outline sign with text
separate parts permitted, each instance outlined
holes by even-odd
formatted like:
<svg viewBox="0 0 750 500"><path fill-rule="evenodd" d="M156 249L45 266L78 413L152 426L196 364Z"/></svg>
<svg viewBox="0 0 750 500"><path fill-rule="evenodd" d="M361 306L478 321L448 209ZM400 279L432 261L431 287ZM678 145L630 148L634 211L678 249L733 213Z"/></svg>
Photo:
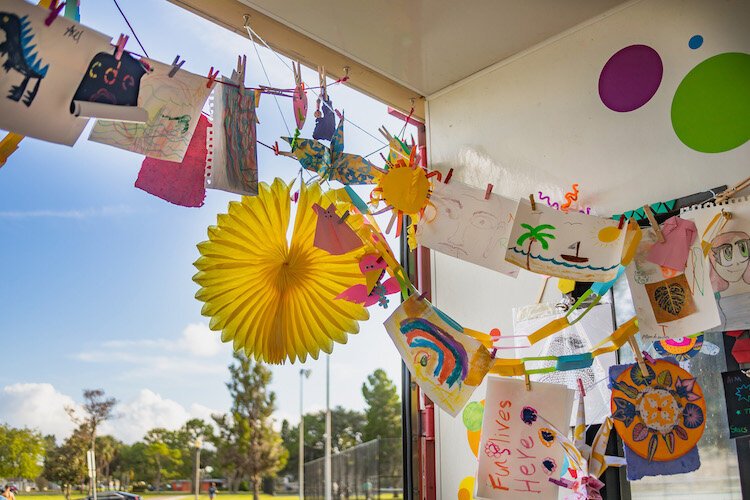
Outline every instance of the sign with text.
<svg viewBox="0 0 750 500"><path fill-rule="evenodd" d="M549 477L560 478L564 460L563 448L556 440L555 434L539 416L543 417L558 429L565 429L569 424L575 392L563 385L533 382L529 392L523 380L494 377L488 377L486 397L479 450L479 459L476 483L476 497L484 499L558 499L558 486L549 481Z"/></svg>
<svg viewBox="0 0 750 500"><path fill-rule="evenodd" d="M726 402L728 423L730 434L730 438L736 438L750 435L750 377L740 370L722 373Z"/></svg>

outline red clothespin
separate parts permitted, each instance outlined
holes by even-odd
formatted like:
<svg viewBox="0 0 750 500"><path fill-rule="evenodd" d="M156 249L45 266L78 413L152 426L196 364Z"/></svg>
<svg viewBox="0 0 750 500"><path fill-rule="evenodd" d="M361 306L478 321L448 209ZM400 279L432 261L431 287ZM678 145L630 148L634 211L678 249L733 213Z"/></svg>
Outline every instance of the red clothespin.
<svg viewBox="0 0 750 500"><path fill-rule="evenodd" d="M121 34L116 45L115 59L118 61L121 59L124 49L125 46L129 38L129 36L122 34Z"/></svg>
<svg viewBox="0 0 750 500"><path fill-rule="evenodd" d="M208 74L208 81L206 87L208 88L212 88L219 74L219 69L214 72L214 68L212 65L211 67Z"/></svg>
<svg viewBox="0 0 750 500"><path fill-rule="evenodd" d="M172 67L168 75L172 79L176 74L179 71L186 61L184 60L180 61L180 57L181 56L177 55L174 60L172 64Z"/></svg>
<svg viewBox="0 0 750 500"><path fill-rule="evenodd" d="M619 219L618 228L620 230L622 230L624 226L625 220L625 216L626 215L622 214Z"/></svg>
<svg viewBox="0 0 750 500"><path fill-rule="evenodd" d="M485 193L485 197L484 195L485 200L489 200L491 194L494 186L492 185L494 184L488 184Z"/></svg>
<svg viewBox="0 0 750 500"><path fill-rule="evenodd" d="M448 184L452 176L454 168L450 168L445 178L444 184Z"/></svg>
<svg viewBox="0 0 750 500"><path fill-rule="evenodd" d="M418 296L418 300L421 301L425 300L428 294L426 291Z"/></svg>
<svg viewBox="0 0 750 500"><path fill-rule="evenodd" d="M67 3L63 2L58 5L57 2L59 0L52 0L50 4L49 10L50 10L49 14L45 21L45 25L49 27L56 19L66 4Z"/></svg>
<svg viewBox="0 0 750 500"><path fill-rule="evenodd" d="M585 397L586 395L586 393L583 382L581 378L578 378L577 381L579 389L579 391L581 395L581 397Z"/></svg>

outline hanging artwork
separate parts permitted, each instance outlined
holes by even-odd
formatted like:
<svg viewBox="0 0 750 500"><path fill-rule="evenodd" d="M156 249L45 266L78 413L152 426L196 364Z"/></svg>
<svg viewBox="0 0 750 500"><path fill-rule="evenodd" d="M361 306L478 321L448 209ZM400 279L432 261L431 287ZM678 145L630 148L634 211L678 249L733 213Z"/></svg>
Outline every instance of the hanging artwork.
<svg viewBox="0 0 750 500"><path fill-rule="evenodd" d="M311 207L316 204L326 207L336 199L332 192L323 193L319 185L301 185L290 243L287 236L291 209L290 191L292 186L276 178L271 186L261 182L258 197L242 197L242 202L230 202L227 214L220 214L216 225L208 228L209 240L197 245L202 256L194 263L199 272L192 279L202 287L196 294L196 299L205 302L201 313L211 318L209 328L222 332L222 342L232 342L235 350L242 350L259 361L276 364L306 360L308 356L317 359L321 350L330 354L335 342L346 343L348 333L358 333L358 322L369 318L366 308L354 303L334 298L353 285L364 283L365 279L359 271L357 254L332 255L314 246L317 216ZM347 222L367 234L361 214L348 217ZM342 212L349 207L343 206L338 209Z"/></svg>
<svg viewBox="0 0 750 500"><path fill-rule="evenodd" d="M316 140L287 137L282 138L293 146L290 155L299 160L300 164L306 169L317 173L325 180L334 180L346 185L371 184L375 182L376 167L362 156L344 152L344 118L342 113L337 129L331 140L330 148Z"/></svg>
<svg viewBox="0 0 750 500"><path fill-rule="evenodd" d="M482 381L489 370L491 358L488 350L477 340L463 333L455 322L438 311L427 301L411 295L385 322L385 327L410 372L420 387L433 402L452 416L456 416L466 403L473 392Z"/></svg>
<svg viewBox="0 0 750 500"><path fill-rule="evenodd" d="M401 291L400 285L397 278L391 277L382 282L385 276L387 265L384 259L377 253L365 254L359 261L360 270L365 277L366 283L354 285L337 296L336 299L342 299L357 303L362 304L366 307L376 304L386 308L389 302L387 296Z"/></svg>
<svg viewBox="0 0 750 500"><path fill-rule="evenodd" d="M660 340L653 343L655 350L661 357L672 356L679 361L685 361L695 356L700 352L704 342L704 336L701 334L693 337L673 338Z"/></svg>
<svg viewBox="0 0 750 500"><path fill-rule="evenodd" d="M695 239L697 230L693 221L683 219L678 216L673 216L662 224L660 228L665 242L656 242L651 248L647 256L649 261L658 265L672 269L678 272L684 272L691 247Z"/></svg>
<svg viewBox="0 0 750 500"><path fill-rule="evenodd" d="M89 140L109 145L144 155L151 158L173 162L181 162L187 151L196 128L204 105L211 91L207 86L205 77L197 75L181 69L171 76L172 66L148 59L147 63L154 70L142 78L138 98L138 106L146 110L148 117L145 124L102 120L97 121L89 136Z"/></svg>
<svg viewBox="0 0 750 500"><path fill-rule="evenodd" d="M241 87L242 78L238 73L234 71L232 79L223 78L227 84L218 85L214 99L213 134L209 136L206 182L206 187L243 195L255 196L258 190L257 143L256 126L255 91Z"/></svg>
<svg viewBox="0 0 750 500"><path fill-rule="evenodd" d="M314 204L312 208L318 217L316 227L314 244L316 247L334 255L341 255L355 250L362 247L364 243L351 227L346 223L347 213L342 216L337 215L335 204L330 204L325 210L320 204Z"/></svg>
<svg viewBox="0 0 750 500"><path fill-rule="evenodd" d="M416 236L418 243L439 252L498 271L509 276L516 277L519 271L518 267L506 262L504 259L517 202L493 193L486 200L484 191L452 180L449 184L435 182L432 188L431 203L425 210L425 215L417 225Z"/></svg>
<svg viewBox="0 0 750 500"><path fill-rule="evenodd" d="M198 123L186 152L181 162L175 162L147 157L143 160L142 166L135 183L136 187L173 204L188 207L199 207L203 206L206 193L204 182L207 150L206 143L207 131L209 127L209 121L204 115L199 115Z"/></svg>
<svg viewBox="0 0 750 500"><path fill-rule="evenodd" d="M647 363L648 373L644 375L637 364L613 366L610 371L612 393L611 410L617 432L624 442L627 465L627 476L629 480L639 479L646 475L666 475L692 471L698 468L699 460L696 446L704 431L706 415L706 403L700 386L692 375L675 364L664 359Z"/></svg>
<svg viewBox="0 0 750 500"><path fill-rule="evenodd" d="M335 117L332 102L329 97L322 95L317 100L317 104L318 108L315 113L315 122L316 122L313 133L313 138L317 140L324 140L331 141L336 130ZM321 110L321 101L322 103L322 113Z"/></svg>
<svg viewBox="0 0 750 500"><path fill-rule="evenodd" d="M729 437L733 439L750 435L750 377L742 370L734 370L736 371L724 372L722 375L729 431Z"/></svg>
<svg viewBox="0 0 750 500"><path fill-rule="evenodd" d="M118 58L116 54L120 49L116 48L107 52L101 52L94 56L86 70L70 105L70 111L77 116L95 117L135 122L145 122L148 116L147 111L137 105L141 80L148 70L143 62L134 58L128 51L123 51Z"/></svg>
<svg viewBox="0 0 750 500"><path fill-rule="evenodd" d="M563 448L554 442L557 440L547 421L560 430L569 424L575 393L563 386L554 384L532 383L531 390L526 389L525 382L521 380L488 376L476 482L476 496L483 499L522 500L533 498L554 500L558 498L558 487L549 481L550 477L560 477L564 460Z"/></svg>
<svg viewBox="0 0 750 500"><path fill-rule="evenodd" d="M32 5L22 0L0 0L0 58L3 62L3 69L0 73L0 128L22 135L71 146L75 143L88 122L87 118L78 118L72 115L69 108L77 87L91 60L98 53L110 50L110 37L60 16L49 27L44 24L50 10Z"/></svg>
<svg viewBox="0 0 750 500"><path fill-rule="evenodd" d="M579 281L607 282L615 278L623 252L626 230L618 228L618 221L572 212L559 211L536 202L536 210L532 210L530 202L526 200L520 200L513 223L505 259L509 262L536 273Z"/></svg>
<svg viewBox="0 0 750 500"><path fill-rule="evenodd" d="M715 330L725 331L730 330L742 330L750 328L750 201L746 198L737 198L719 206L693 207L682 212L681 217L695 221L698 231L698 240L693 246L693 251L700 252L701 245L708 258L708 273L712 288L718 301L721 324ZM729 219L720 217L722 210L730 215Z"/></svg>
<svg viewBox="0 0 750 500"><path fill-rule="evenodd" d="M648 258L651 247L658 241L653 228L647 228L642 231L642 238L632 262L626 269L627 279L643 339L652 341L668 338L686 337L712 328L720 324L718 309L709 278L708 261L703 256L697 239L691 247L690 254L684 274L669 268L652 263Z"/></svg>

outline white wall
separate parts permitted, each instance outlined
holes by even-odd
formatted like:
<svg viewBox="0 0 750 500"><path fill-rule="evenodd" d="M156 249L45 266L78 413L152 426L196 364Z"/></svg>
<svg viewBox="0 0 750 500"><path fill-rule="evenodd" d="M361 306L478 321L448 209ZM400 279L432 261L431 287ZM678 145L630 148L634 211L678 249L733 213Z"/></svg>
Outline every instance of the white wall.
<svg viewBox="0 0 750 500"><path fill-rule="evenodd" d="M431 167L444 171L453 166L454 178L483 188L490 181L498 193L521 198L541 190L561 196L573 182L580 183L582 202L605 215L739 181L750 174L750 142L725 153L703 154L686 147L676 136L669 121L672 97L683 76L698 63L720 52L750 52L750 1L643 0L585 27L565 34L523 55L501 63L428 98L428 141ZM434 301L442 310L467 326L485 331L498 326L508 335L512 330L511 308L534 302L542 278L523 271L517 280L435 253L433 263ZM603 105L597 92L600 69L613 53L634 43L652 46L661 56L665 68L660 89L646 106L629 113L615 113ZM455 498L461 478L475 473L475 460L469 449L460 415L455 420L441 412L438 417L438 489L444 498ZM704 36L703 46L695 51L688 48L688 41L695 33ZM482 386L475 392L475 399L483 399Z"/></svg>

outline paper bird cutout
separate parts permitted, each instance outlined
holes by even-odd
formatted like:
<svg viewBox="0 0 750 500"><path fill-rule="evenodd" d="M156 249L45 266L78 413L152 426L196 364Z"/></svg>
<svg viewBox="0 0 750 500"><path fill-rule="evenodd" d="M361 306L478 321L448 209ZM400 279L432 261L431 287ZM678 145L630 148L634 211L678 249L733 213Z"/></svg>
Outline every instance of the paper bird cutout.
<svg viewBox="0 0 750 500"><path fill-rule="evenodd" d="M318 98L318 108L322 99L323 104L322 109L322 116L319 110L315 112L316 122L313 133L313 138L317 140L324 140L331 141L333 137L336 128L334 112L330 98L322 97Z"/></svg>
<svg viewBox="0 0 750 500"><path fill-rule="evenodd" d="M289 155L296 158L305 169L318 173L324 180L334 180L346 185L365 184L374 184L378 168L361 156L344 152L344 122L343 115L341 115L339 124L332 139L330 148L315 139L296 139L289 137L281 138L291 145L294 140L295 146Z"/></svg>
<svg viewBox="0 0 750 500"><path fill-rule="evenodd" d="M361 259L359 265L361 271L367 280L365 285L359 284L352 286L337 296L336 298L363 305L368 307L377 303L384 308L388 306L388 300L385 296L400 292L400 287L397 279L392 277L381 283L381 281L385 274L385 270L387 266L383 258L376 254L366 254Z"/></svg>
<svg viewBox="0 0 750 500"><path fill-rule="evenodd" d="M345 222L345 218L340 218L336 212L333 202L325 209L317 203L311 206L318 216L315 232L314 246L323 250L333 255L339 255L347 253L363 246L363 242L350 226Z"/></svg>

